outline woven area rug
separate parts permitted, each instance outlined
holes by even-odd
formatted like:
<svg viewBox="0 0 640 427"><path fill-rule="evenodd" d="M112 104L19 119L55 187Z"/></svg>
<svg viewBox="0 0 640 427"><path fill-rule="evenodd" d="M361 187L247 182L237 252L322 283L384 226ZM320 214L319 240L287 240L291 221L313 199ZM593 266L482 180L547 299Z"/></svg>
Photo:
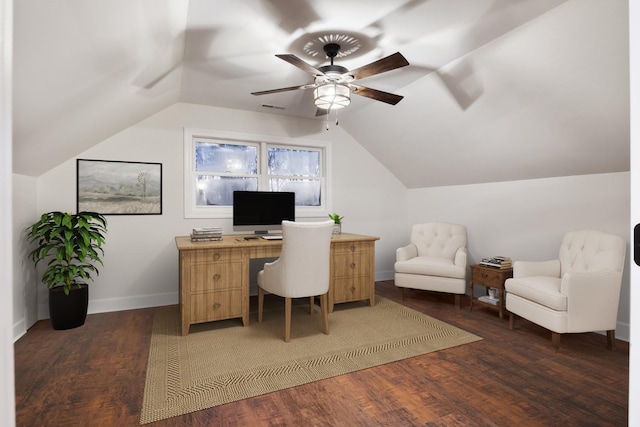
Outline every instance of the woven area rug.
<svg viewBox="0 0 640 427"><path fill-rule="evenodd" d="M180 336L179 310L175 306L157 309L153 326L141 418L143 424L347 373L480 340L477 336L378 296L375 307L370 307L362 302L336 305L333 313L329 314L330 335L323 335L321 317L317 306L314 316L309 315L307 299L294 300L291 341L284 343L284 304L282 299L265 301L264 321L257 324L257 313L251 313L250 325L244 328L238 319L193 325L188 336Z"/></svg>

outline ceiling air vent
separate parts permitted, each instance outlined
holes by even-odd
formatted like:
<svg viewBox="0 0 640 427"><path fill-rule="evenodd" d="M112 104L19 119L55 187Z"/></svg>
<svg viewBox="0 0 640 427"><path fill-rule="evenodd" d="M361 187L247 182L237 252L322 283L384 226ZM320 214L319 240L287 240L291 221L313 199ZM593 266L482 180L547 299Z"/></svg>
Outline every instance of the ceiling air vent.
<svg viewBox="0 0 640 427"><path fill-rule="evenodd" d="M285 110L285 107L280 106L276 106L267 104L262 104L261 107L263 108L279 110Z"/></svg>

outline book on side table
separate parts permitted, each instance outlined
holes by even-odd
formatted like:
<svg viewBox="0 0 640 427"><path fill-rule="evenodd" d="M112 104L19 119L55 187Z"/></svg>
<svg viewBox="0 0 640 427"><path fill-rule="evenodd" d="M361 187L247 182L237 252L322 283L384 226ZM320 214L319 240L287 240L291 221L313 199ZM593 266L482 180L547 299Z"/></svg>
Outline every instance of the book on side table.
<svg viewBox="0 0 640 427"><path fill-rule="evenodd" d="M479 264L483 266L495 268L499 268L503 269L512 267L512 262L511 258L503 256L494 256L496 257L483 258Z"/></svg>

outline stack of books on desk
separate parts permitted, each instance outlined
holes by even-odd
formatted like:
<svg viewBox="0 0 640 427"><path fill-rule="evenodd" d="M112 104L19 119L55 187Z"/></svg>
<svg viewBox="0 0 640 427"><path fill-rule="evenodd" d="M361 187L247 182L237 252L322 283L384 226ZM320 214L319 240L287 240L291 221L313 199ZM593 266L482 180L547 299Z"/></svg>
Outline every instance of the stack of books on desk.
<svg viewBox="0 0 640 427"><path fill-rule="evenodd" d="M191 241L195 242L200 241L217 241L222 240L222 228L216 227L206 227L202 228L193 228L191 235Z"/></svg>
<svg viewBox="0 0 640 427"><path fill-rule="evenodd" d="M483 258L479 264L483 266L491 267L496 268L503 268L503 269L512 267L512 261L509 257L499 256L488 258Z"/></svg>

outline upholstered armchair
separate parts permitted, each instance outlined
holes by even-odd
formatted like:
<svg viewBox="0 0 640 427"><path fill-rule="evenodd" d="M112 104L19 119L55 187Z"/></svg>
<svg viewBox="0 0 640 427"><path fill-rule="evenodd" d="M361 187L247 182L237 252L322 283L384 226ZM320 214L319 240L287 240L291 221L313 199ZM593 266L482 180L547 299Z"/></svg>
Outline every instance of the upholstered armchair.
<svg viewBox="0 0 640 427"><path fill-rule="evenodd" d="M405 288L442 292L455 294L455 306L460 308L460 295L465 294L466 288L467 260L467 232L466 227L462 225L438 222L412 225L409 245L396 249L395 275L395 285L401 289L403 299Z"/></svg>
<svg viewBox="0 0 640 427"><path fill-rule="evenodd" d="M259 271L257 278L258 284L258 322L262 321L263 313L264 291L280 296L285 298L285 341L290 342L292 298L310 297L310 312L313 313L313 297L320 296L320 306L324 333L329 336L328 311L328 294L330 278L330 248L334 221L328 220L320 222L302 222L282 221L283 243L280 257L273 262L265 264L263 270Z"/></svg>
<svg viewBox="0 0 640 427"><path fill-rule="evenodd" d="M552 347L559 350L561 334L601 331L607 331L607 344L609 349L613 348L626 246L624 239L620 236L596 230L579 230L566 233L563 238L557 260L535 262L515 261L514 266L513 277L505 282L506 295L506 308L510 313L509 325L512 330L517 315L552 331Z"/></svg>

